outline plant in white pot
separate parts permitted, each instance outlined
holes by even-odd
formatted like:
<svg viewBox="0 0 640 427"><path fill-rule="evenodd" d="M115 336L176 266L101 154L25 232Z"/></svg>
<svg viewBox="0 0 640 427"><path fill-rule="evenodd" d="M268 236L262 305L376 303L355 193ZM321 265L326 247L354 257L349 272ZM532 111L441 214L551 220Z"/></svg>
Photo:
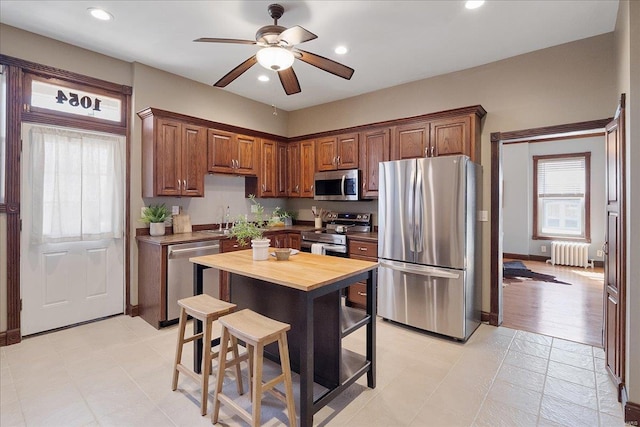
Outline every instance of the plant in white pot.
<svg viewBox="0 0 640 427"><path fill-rule="evenodd" d="M160 236L165 234L165 221L170 217L170 212L168 208L163 204L159 205L152 205L145 207L142 213L142 217L140 219L141 222L150 224L150 236Z"/></svg>
<svg viewBox="0 0 640 427"><path fill-rule="evenodd" d="M256 201L254 195L249 195L251 202L256 206L255 211L255 220L251 221L247 217L242 215L238 216L230 231L230 235L236 238L241 246L247 246L250 240L253 250L253 260L267 260L269 255L268 250L270 243L270 239L264 237L264 207Z"/></svg>

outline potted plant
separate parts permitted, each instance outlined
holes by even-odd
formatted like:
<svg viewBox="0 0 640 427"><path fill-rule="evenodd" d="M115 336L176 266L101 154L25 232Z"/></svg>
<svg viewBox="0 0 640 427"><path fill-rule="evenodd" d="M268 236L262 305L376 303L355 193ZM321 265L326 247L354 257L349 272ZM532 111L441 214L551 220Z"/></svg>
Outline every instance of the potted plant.
<svg viewBox="0 0 640 427"><path fill-rule="evenodd" d="M142 217L140 219L141 222L150 224L150 236L160 236L165 234L165 221L170 217L170 212L168 208L163 204L159 205L152 205L145 207L142 213Z"/></svg>
<svg viewBox="0 0 640 427"><path fill-rule="evenodd" d="M253 260L268 260L268 250L270 243L270 239L264 237L264 207L255 200L255 195L249 195L250 201L256 206L256 210L255 220L251 221L245 215L239 215L230 230L230 235L236 238L241 246L247 246L250 240L253 250Z"/></svg>
<svg viewBox="0 0 640 427"><path fill-rule="evenodd" d="M293 213L288 212L280 207L276 207L273 212L272 217L270 223L274 226L291 226L294 215Z"/></svg>

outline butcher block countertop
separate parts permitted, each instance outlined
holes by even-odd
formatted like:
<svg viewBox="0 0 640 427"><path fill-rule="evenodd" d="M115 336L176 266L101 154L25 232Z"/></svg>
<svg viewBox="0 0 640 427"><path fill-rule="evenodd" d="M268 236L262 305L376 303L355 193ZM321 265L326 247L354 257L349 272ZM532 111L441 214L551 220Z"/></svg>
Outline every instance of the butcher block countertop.
<svg viewBox="0 0 640 427"><path fill-rule="evenodd" d="M290 256L288 261L278 261L270 255L268 261L253 261L252 256L252 249L190 258L191 262L233 273L305 291L309 291L376 268L379 263L345 258L313 254L302 252Z"/></svg>

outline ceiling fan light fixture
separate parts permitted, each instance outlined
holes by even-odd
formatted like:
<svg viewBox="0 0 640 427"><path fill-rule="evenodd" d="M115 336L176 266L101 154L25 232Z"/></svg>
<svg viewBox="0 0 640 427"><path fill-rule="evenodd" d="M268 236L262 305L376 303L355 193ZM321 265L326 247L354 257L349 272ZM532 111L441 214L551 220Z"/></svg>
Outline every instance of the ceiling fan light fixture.
<svg viewBox="0 0 640 427"><path fill-rule="evenodd" d="M260 75L259 77L258 75L258 80L262 82L267 82L271 79L267 76L265 75Z"/></svg>
<svg viewBox="0 0 640 427"><path fill-rule="evenodd" d="M347 53L348 52L348 48L346 46L340 45L341 46L337 46L334 51L337 54L342 55Z"/></svg>
<svg viewBox="0 0 640 427"><path fill-rule="evenodd" d="M278 71L284 70L292 66L295 58L292 52L286 49L279 47L266 47L259 50L256 55L257 60L260 65L267 69Z"/></svg>

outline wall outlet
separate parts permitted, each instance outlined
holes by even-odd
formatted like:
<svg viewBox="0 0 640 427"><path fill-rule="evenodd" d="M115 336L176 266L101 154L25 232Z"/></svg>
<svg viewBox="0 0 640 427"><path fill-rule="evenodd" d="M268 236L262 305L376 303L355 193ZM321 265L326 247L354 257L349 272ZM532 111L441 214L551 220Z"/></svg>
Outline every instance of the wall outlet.
<svg viewBox="0 0 640 427"><path fill-rule="evenodd" d="M602 250L597 250L597 256L599 257L603 257L604 254Z"/></svg>
<svg viewBox="0 0 640 427"><path fill-rule="evenodd" d="M488 220L488 211L484 210L480 210L479 212L478 210L478 221L483 222L487 222Z"/></svg>
<svg viewBox="0 0 640 427"><path fill-rule="evenodd" d="M172 206L172 215L178 215L180 212L180 206L174 206L176 205Z"/></svg>
<svg viewBox="0 0 640 427"><path fill-rule="evenodd" d="M540 248L541 253L546 253L547 251L547 247L546 245L542 245Z"/></svg>
<svg viewBox="0 0 640 427"><path fill-rule="evenodd" d="M258 206L254 204L251 204L251 213L258 213Z"/></svg>

